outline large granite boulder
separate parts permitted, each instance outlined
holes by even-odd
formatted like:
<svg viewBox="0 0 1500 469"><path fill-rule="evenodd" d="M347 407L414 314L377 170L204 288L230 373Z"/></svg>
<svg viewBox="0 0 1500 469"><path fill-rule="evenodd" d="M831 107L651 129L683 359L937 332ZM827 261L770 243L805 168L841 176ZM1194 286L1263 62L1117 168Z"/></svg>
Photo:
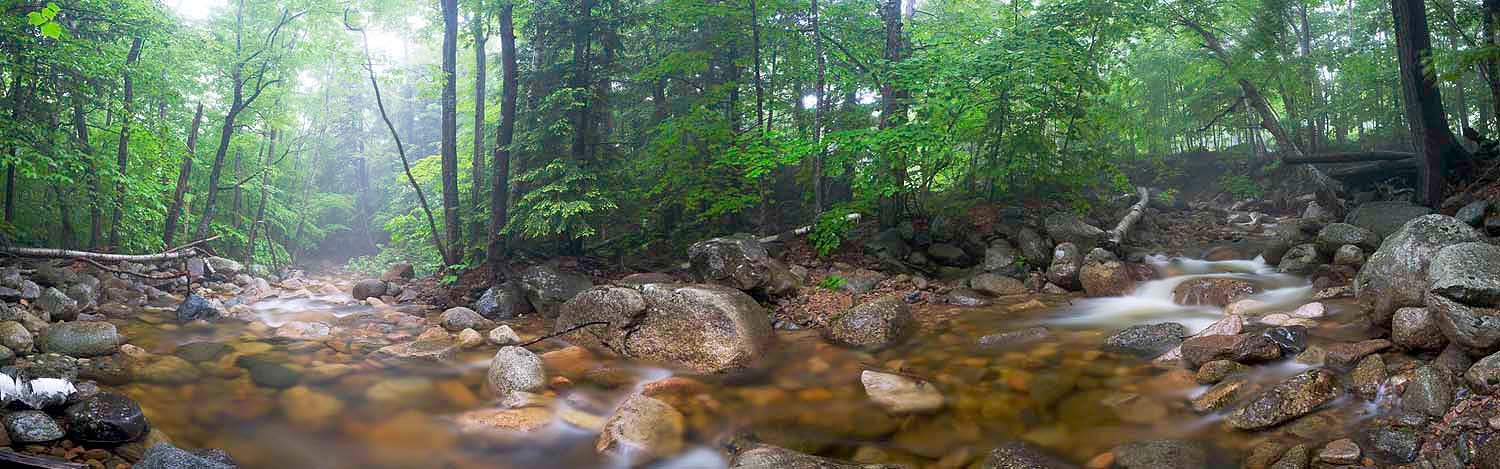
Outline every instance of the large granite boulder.
<svg viewBox="0 0 1500 469"><path fill-rule="evenodd" d="M822 332L832 342L851 347L866 350L878 350L897 344L908 336L916 326L909 307L899 296L887 296L855 306L834 318Z"/></svg>
<svg viewBox="0 0 1500 469"><path fill-rule="evenodd" d="M1318 233L1317 244L1319 253L1325 256L1332 256L1342 245L1354 245L1367 252L1377 249L1381 239L1376 233L1368 229L1345 223L1334 223L1326 226Z"/></svg>
<svg viewBox="0 0 1500 469"><path fill-rule="evenodd" d="M1371 202L1363 204L1348 213L1345 222L1374 232L1381 239L1388 237L1396 232L1409 221L1433 213L1430 209L1405 202L1395 201Z"/></svg>
<svg viewBox="0 0 1500 469"><path fill-rule="evenodd" d="M1251 400L1235 410L1227 419L1228 423L1236 429L1247 430L1258 430L1268 428L1308 414L1340 396L1342 391L1335 374L1327 369L1319 368L1298 374L1255 396Z"/></svg>
<svg viewBox="0 0 1500 469"><path fill-rule="evenodd" d="M755 291L771 295L785 294L796 287L795 282L786 281L793 276L785 265L771 257L765 247L753 236L746 234L738 234L730 236L701 241L691 246L688 253L691 270L698 281L723 285L744 291Z"/></svg>
<svg viewBox="0 0 1500 469"><path fill-rule="evenodd" d="M520 274L519 281L522 290L533 309L549 317L556 314L556 308L566 302L579 293L593 286L592 282L586 277L563 272L553 265L538 265L527 269Z"/></svg>
<svg viewBox="0 0 1500 469"><path fill-rule="evenodd" d="M575 343L598 352L667 365L705 374L730 372L751 367L764 355L772 339L770 322L767 311L744 292L724 286L701 284L648 284L637 290L620 287L599 287L582 292L560 307L554 330L563 331L591 322L607 323L585 327L570 335Z"/></svg>
<svg viewBox="0 0 1500 469"><path fill-rule="evenodd" d="M1173 292L1175 302L1182 305L1207 305L1223 307L1254 294L1259 290L1254 283L1243 279L1228 277L1200 277L1183 282L1174 288Z"/></svg>
<svg viewBox="0 0 1500 469"><path fill-rule="evenodd" d="M1082 268L1084 259L1079 247L1071 243L1066 242L1056 246L1051 264L1046 273L1047 280L1054 284L1069 290L1078 290L1081 286L1079 279L1079 273Z"/></svg>
<svg viewBox="0 0 1500 469"><path fill-rule="evenodd" d="M113 323L99 321L75 321L55 324L47 328L42 337L41 344L42 351L83 358L110 355L119 349L122 339Z"/></svg>
<svg viewBox="0 0 1500 469"><path fill-rule="evenodd" d="M1500 247L1478 242L1467 242L1444 247L1431 259L1428 274L1428 288L1425 299L1436 320L1437 326L1450 341L1477 357L1500 351Z"/></svg>
<svg viewBox="0 0 1500 469"><path fill-rule="evenodd" d="M1081 217L1067 212L1058 212L1045 218L1043 224L1048 236L1059 243L1071 243L1076 246L1082 251L1088 251L1096 247L1105 234L1103 230L1088 224Z"/></svg>
<svg viewBox="0 0 1500 469"><path fill-rule="evenodd" d="M1457 219L1441 215L1426 215L1411 220L1386 239L1368 260L1356 277L1354 285L1357 298L1370 312L1372 324L1387 326L1398 308L1424 306L1424 296L1428 289L1428 270L1431 262L1441 249L1450 245L1483 240L1482 234Z"/></svg>
<svg viewBox="0 0 1500 469"><path fill-rule="evenodd" d="M512 319L531 312L531 308L523 292L510 283L504 283L488 288L472 306L473 310L489 320L505 320Z"/></svg>

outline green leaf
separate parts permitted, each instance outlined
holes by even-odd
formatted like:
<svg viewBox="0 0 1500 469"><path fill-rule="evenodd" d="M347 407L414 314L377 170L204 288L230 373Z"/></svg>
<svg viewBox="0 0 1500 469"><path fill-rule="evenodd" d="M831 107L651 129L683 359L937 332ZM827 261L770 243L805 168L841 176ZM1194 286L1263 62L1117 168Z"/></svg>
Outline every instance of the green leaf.
<svg viewBox="0 0 1500 469"><path fill-rule="evenodd" d="M40 31L42 35L53 39L57 39L61 37L62 31L61 26L55 22L50 22L40 26Z"/></svg>
<svg viewBox="0 0 1500 469"><path fill-rule="evenodd" d="M39 26L43 24L47 21L39 12L34 11L27 14L28 22L31 26Z"/></svg>

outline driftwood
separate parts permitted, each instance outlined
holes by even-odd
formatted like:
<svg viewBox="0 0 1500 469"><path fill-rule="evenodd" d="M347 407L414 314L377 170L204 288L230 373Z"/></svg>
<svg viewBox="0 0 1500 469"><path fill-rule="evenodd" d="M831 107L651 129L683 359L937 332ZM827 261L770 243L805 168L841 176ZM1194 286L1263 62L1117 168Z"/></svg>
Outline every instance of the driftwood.
<svg viewBox="0 0 1500 469"><path fill-rule="evenodd" d="M55 458L20 453L10 449L0 449L0 463L5 467L33 468L38 469L85 469L90 467L84 464L74 463Z"/></svg>
<svg viewBox="0 0 1500 469"><path fill-rule="evenodd" d="M20 257L66 259L83 259L101 262L135 262L139 263L169 261L182 259L198 255L198 249L192 248L178 251L147 255L132 255L99 253L84 251L44 248L0 247L0 253Z"/></svg>
<svg viewBox="0 0 1500 469"><path fill-rule="evenodd" d="M1113 230L1106 232L1105 244L1111 248L1118 248L1121 244L1131 228L1142 218L1145 209L1149 202L1149 191L1146 187L1141 187L1137 189L1141 200L1134 204Z"/></svg>
<svg viewBox="0 0 1500 469"><path fill-rule="evenodd" d="M1282 158L1282 162L1289 165L1306 164L1323 164L1356 163L1383 161L1398 161L1414 159L1417 155L1413 153L1405 152L1381 151L1369 151L1365 152L1354 152L1334 153L1300 156L1287 156Z"/></svg>
<svg viewBox="0 0 1500 469"><path fill-rule="evenodd" d="M762 243L784 242L799 236L805 235L813 231L816 225L809 225L775 235L760 238L758 241ZM858 222L863 216L858 213L852 213L844 217L845 221Z"/></svg>

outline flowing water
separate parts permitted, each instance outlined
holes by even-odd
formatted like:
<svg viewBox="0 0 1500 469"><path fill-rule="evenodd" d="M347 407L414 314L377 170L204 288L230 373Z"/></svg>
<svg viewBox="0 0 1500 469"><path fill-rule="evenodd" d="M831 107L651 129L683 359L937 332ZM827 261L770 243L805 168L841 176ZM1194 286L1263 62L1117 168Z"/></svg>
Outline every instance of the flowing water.
<svg viewBox="0 0 1500 469"><path fill-rule="evenodd" d="M1253 444L1276 435L1235 433L1222 424L1223 414L1195 414L1188 400L1204 391L1188 371L1099 350L1111 333L1134 324L1180 322L1195 332L1223 317L1221 308L1177 306L1171 290L1188 279L1209 276L1239 277L1257 283L1265 311L1289 311L1310 300L1311 288L1300 278L1278 274L1259 260L1215 262L1152 258L1161 279L1140 284L1131 296L1100 299L1040 296L1008 297L981 309L923 305L915 309L922 331L902 345L873 354L828 345L812 331L781 331L763 370L731 379L701 378L707 391L686 393L669 401L687 416L688 446L680 455L658 463L659 468L723 468L722 449L729 436L737 435L819 455L869 462L907 463L919 467L963 467L1000 441L1022 439L1081 463L1121 443L1158 438L1195 439L1215 445L1221 463L1235 464ZM141 402L153 424L181 445L227 448L245 467L528 467L625 467L631 462L601 458L593 451L599 428L614 406L645 383L672 376L665 370L583 356L572 350L545 355L550 376L564 376L545 427L510 439L456 434L454 415L500 405L484 382L492 345L463 352L448 364L393 368L366 359L375 348L409 341L427 327L419 318L430 311L371 308L340 294L291 300L269 299L252 305L263 323L192 328L173 324L167 310L147 310L123 325L130 342L155 354L184 356L196 362L191 370L149 378L137 376L117 387ZM868 400L858 379L863 370L890 371L933 381L947 398L946 407L931 415L893 417ZM1312 423L1288 430L1334 439L1377 410L1374 406L1345 397ZM1338 325L1344 305L1329 303L1330 316L1313 330L1311 342L1358 339L1373 335L1356 326ZM312 341L276 339L272 328L293 321L319 321L334 326L330 338ZM1014 346L980 346L980 336L1041 326L1051 331L1044 339ZM1251 386L1266 386L1306 368L1288 361L1255 368ZM261 380L245 370L256 366L293 374L296 388L261 369ZM525 336L540 333L542 325L534 320L511 324ZM539 352L559 350L565 343L533 346Z"/></svg>

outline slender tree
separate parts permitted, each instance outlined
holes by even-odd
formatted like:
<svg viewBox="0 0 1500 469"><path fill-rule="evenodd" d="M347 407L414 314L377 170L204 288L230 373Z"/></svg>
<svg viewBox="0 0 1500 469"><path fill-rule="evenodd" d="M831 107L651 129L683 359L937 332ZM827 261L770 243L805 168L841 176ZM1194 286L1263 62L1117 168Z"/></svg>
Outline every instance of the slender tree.
<svg viewBox="0 0 1500 469"><path fill-rule="evenodd" d="M203 106L200 102L196 107L196 111L189 130L186 153L182 157L176 182L172 203L167 212L164 224L163 243L168 248L173 247L175 235L178 229L178 223L184 204L185 195L189 186L189 181L195 156L199 126L203 115Z"/></svg>
<svg viewBox="0 0 1500 469"><path fill-rule="evenodd" d="M503 230L508 222L510 157L515 127L518 91L518 69L513 21L513 3L509 0L502 0L499 16L502 70L502 94L500 123L496 131L496 140L493 156L493 180L491 198L489 236L489 251L487 257L492 279L497 282L503 279L506 245Z"/></svg>
<svg viewBox="0 0 1500 469"><path fill-rule="evenodd" d="M449 248L444 260L449 265L459 264L463 252L459 194L457 177L458 169L456 146L457 117L456 86L456 59L458 15L457 10L457 0L440 0L444 29L442 52L441 131L440 141L441 171L445 232Z"/></svg>
<svg viewBox="0 0 1500 469"><path fill-rule="evenodd" d="M486 49L488 34L485 28L485 18L483 2L479 1L470 20L471 30L474 37L475 62L473 148L471 156L471 177L472 191L469 212L474 219L469 236L477 245L484 236L486 223L482 216L482 200L485 189L485 125L487 80Z"/></svg>
<svg viewBox="0 0 1500 469"><path fill-rule="evenodd" d="M126 194L126 186L123 180L127 177L128 171L129 153L128 148L134 109L134 82L131 72L132 67L140 57L143 39L137 36L133 41L125 63L123 83L123 106L122 121L116 155L118 172L115 187L115 199L113 204L108 245L112 248L118 249L120 242L119 231Z"/></svg>

